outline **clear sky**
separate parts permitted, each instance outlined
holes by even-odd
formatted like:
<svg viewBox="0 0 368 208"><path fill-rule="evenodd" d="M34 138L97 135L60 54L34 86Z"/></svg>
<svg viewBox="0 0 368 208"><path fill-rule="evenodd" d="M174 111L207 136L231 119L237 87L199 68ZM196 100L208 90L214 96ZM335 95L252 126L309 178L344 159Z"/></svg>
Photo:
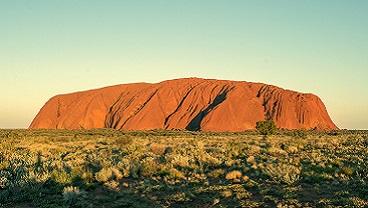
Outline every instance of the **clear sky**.
<svg viewBox="0 0 368 208"><path fill-rule="evenodd" d="M357 129L368 129L368 0L328 0L322 1L296 0L251 0L221 0L156 0L99 1L65 0L21 0L17 1L0 0L0 128L27 128L33 118L46 101L54 95L118 84L137 82L158 82L169 79L188 77L196 77L260 82L298 91L314 93L323 100L332 119L340 128Z"/></svg>

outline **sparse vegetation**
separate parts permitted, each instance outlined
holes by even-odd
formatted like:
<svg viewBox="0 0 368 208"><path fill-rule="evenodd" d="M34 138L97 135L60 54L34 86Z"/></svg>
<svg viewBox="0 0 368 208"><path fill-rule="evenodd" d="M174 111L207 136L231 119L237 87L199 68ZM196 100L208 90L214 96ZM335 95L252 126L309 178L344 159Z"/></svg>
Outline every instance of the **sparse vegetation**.
<svg viewBox="0 0 368 208"><path fill-rule="evenodd" d="M314 132L306 130L281 132L276 135L268 133L266 138L255 131L236 133L222 133L156 130L152 131L120 131L109 129L98 129L94 130L0 130L0 207L64 207L240 207L368 207L368 139L366 131L354 131Z"/></svg>

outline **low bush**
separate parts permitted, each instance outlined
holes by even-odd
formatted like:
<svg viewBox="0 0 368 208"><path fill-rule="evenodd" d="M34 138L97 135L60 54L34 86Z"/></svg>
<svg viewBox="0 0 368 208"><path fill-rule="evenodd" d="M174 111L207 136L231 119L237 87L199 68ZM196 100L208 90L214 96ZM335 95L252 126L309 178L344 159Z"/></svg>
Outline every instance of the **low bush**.
<svg viewBox="0 0 368 208"><path fill-rule="evenodd" d="M265 121L260 121L256 122L256 129L261 133L259 134L265 135L269 135L276 134L277 130L277 128L275 122L271 120L263 120Z"/></svg>

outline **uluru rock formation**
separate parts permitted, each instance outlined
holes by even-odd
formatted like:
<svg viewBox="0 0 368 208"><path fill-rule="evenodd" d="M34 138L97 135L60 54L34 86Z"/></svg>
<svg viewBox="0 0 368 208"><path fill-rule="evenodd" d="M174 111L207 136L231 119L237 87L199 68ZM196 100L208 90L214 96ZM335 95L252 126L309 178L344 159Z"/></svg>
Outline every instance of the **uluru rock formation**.
<svg viewBox="0 0 368 208"><path fill-rule="evenodd" d="M212 131L230 131L234 132L255 129L256 122L260 120L273 119L279 128L294 129L304 128L308 129L331 130L338 129L329 116L323 102L315 95L286 90L275 86L257 83L194 78L185 78L166 81L154 84L144 83L124 84L86 91L54 96L45 104L29 126L30 129L38 128L61 129L77 129L108 128L127 130L144 130L160 128Z"/></svg>

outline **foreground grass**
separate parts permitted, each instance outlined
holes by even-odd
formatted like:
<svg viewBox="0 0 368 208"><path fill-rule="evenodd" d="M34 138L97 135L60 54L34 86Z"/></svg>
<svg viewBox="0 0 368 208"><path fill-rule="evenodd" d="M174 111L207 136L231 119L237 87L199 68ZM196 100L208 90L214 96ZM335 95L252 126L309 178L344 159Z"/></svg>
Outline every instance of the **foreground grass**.
<svg viewBox="0 0 368 208"><path fill-rule="evenodd" d="M368 144L367 131L343 131L323 133L316 133L303 131L283 132L266 138L254 132L232 133L209 133L178 131L119 131L108 129L99 129L90 131L80 130L73 131L61 130L0 130L0 207L180 207L362 207L368 207Z"/></svg>

